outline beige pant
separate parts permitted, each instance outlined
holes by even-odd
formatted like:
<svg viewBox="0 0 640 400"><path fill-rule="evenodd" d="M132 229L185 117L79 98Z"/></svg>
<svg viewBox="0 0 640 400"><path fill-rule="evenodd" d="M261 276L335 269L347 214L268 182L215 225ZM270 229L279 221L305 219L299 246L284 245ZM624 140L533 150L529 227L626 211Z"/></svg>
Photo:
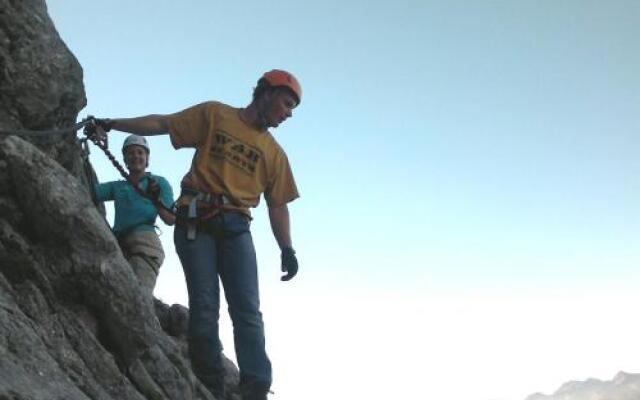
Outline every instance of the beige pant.
<svg viewBox="0 0 640 400"><path fill-rule="evenodd" d="M143 289L151 295L153 291L159 271L165 257L160 240L155 232L151 231L134 231L119 239L121 249L125 257L129 262L133 269Z"/></svg>

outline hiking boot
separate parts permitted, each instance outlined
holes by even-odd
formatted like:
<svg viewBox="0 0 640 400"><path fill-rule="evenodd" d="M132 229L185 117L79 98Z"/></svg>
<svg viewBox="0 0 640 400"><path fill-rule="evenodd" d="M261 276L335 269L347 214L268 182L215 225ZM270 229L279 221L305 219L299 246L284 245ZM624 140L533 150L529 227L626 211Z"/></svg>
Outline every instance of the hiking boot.
<svg viewBox="0 0 640 400"><path fill-rule="evenodd" d="M214 396L216 400L225 400L225 390L224 379L223 375L219 374L213 374L206 376L198 376L198 378L202 383L207 390Z"/></svg>
<svg viewBox="0 0 640 400"><path fill-rule="evenodd" d="M266 383L248 379L242 380L242 377L239 388L242 400L267 400L267 395L270 393L273 393L269 391L270 383Z"/></svg>
<svg viewBox="0 0 640 400"><path fill-rule="evenodd" d="M242 400L268 400L267 397L268 394L272 392L264 388L247 386L243 387L241 385L240 390Z"/></svg>

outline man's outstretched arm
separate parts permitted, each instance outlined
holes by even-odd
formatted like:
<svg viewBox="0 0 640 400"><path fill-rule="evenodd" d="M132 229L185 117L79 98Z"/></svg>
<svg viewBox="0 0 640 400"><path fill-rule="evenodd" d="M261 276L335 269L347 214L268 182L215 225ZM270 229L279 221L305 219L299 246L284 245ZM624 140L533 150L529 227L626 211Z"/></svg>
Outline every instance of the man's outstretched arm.
<svg viewBox="0 0 640 400"><path fill-rule="evenodd" d="M154 114L132 118L122 118L106 120L108 128L144 136L149 136L160 135L169 133L169 115Z"/></svg>

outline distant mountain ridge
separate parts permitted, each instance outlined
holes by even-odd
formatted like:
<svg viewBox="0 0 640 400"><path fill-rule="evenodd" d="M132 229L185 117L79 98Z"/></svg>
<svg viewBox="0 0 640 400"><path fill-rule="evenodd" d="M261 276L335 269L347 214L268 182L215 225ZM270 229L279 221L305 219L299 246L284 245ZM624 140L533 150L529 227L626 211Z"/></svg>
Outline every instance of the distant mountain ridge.
<svg viewBox="0 0 640 400"><path fill-rule="evenodd" d="M571 381L564 384L554 393L550 395L538 393L529 396L524 400L640 400L640 373L628 373L620 371L611 381L604 381L591 378L584 381Z"/></svg>

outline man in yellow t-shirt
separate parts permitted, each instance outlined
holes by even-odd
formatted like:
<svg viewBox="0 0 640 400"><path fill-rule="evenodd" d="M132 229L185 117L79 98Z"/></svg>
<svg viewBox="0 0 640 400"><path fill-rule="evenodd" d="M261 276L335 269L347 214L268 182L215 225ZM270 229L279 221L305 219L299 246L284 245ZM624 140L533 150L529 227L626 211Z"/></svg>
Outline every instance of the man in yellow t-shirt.
<svg viewBox="0 0 640 400"><path fill-rule="evenodd" d="M268 130L276 127L289 118L303 95L296 77L285 71L272 69L260 78L249 106L237 108L218 102L206 102L169 115L155 114L136 118L116 119L96 119L93 127L96 135L104 138L110 129L144 135L168 134L175 149L187 147L196 149L191 168L181 182L182 191L178 204L174 242L184 270L189 296L189 347L191 360L195 373L217 398L223 398L225 393L221 347L218 334L219 302L219 279L223 285L234 327L234 339L240 375L240 387L243 400L266 400L272 381L271 364L265 350L264 328L259 303L256 255L250 232L250 208L257 206L261 195L265 196L273 233L282 253L282 280L288 281L297 274L298 264L292 245L287 204L299 196L286 154Z"/></svg>

